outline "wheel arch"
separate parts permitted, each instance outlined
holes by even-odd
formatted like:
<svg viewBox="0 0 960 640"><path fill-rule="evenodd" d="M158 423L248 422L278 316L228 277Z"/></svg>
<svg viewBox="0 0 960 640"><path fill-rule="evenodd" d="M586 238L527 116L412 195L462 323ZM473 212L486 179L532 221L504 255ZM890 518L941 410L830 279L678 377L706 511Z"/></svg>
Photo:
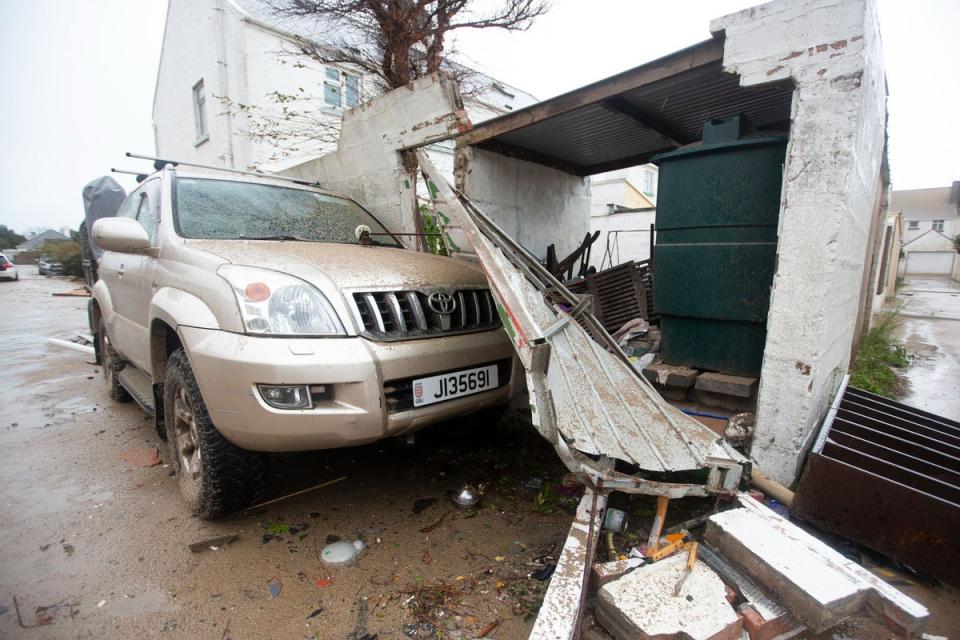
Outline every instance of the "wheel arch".
<svg viewBox="0 0 960 640"><path fill-rule="evenodd" d="M173 288L165 287L157 292L151 302L150 315L150 336L151 374L155 382L162 382L169 357L177 348L183 348L183 343L178 332L179 326L186 326L213 329L219 329L220 325L211 309L199 298L191 294Z"/></svg>

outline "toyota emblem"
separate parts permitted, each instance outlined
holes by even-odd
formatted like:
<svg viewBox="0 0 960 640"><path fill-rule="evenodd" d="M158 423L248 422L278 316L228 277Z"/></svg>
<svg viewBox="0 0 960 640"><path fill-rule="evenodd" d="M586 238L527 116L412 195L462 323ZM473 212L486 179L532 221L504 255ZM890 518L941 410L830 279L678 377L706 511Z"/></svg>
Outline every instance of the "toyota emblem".
<svg viewBox="0 0 960 640"><path fill-rule="evenodd" d="M430 295L427 300L429 308L440 315L450 315L456 310L456 300L453 295L445 292L435 292Z"/></svg>

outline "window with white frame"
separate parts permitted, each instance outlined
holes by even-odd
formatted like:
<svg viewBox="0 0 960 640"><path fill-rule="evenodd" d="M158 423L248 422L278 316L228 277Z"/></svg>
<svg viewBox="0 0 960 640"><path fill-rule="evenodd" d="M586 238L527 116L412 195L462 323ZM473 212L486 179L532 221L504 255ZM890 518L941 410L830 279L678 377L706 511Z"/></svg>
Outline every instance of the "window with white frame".
<svg viewBox="0 0 960 640"><path fill-rule="evenodd" d="M932 229L935 231L942 232L944 229L944 220L934 220L932 223Z"/></svg>
<svg viewBox="0 0 960 640"><path fill-rule="evenodd" d="M205 91L204 82L202 79L194 85L192 89L196 138L197 142L201 142L209 138L205 105Z"/></svg>
<svg viewBox="0 0 960 640"><path fill-rule="evenodd" d="M652 195L654 194L655 185L654 172L649 170L644 170L642 174L642 190L645 194Z"/></svg>
<svg viewBox="0 0 960 640"><path fill-rule="evenodd" d="M909 221L908 222L908 230L915 230L919 229L919 221L913 220Z"/></svg>
<svg viewBox="0 0 960 640"><path fill-rule="evenodd" d="M325 71L324 88L324 104L328 107L337 109L355 107L359 102L359 80L357 76L340 71L329 66Z"/></svg>

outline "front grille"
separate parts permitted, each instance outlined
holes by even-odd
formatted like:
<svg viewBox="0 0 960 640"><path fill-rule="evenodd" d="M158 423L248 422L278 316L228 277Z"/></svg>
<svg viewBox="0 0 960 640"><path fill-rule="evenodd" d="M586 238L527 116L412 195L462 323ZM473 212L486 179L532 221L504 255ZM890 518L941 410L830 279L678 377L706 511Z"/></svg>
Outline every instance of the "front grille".
<svg viewBox="0 0 960 640"><path fill-rule="evenodd" d="M387 411L391 413L413 409L413 395L412 388L414 380L464 370L462 367L457 369L424 374L408 378L386 381L384 385L385 402ZM498 373L498 389L510 383L512 364L510 359L500 361L487 363L466 367L472 369L496 364Z"/></svg>
<svg viewBox="0 0 960 640"><path fill-rule="evenodd" d="M391 340L416 338L493 329L502 325L491 292L486 289L460 289L456 290L414 290L353 292L353 299L358 323L363 329L363 334L378 340ZM430 305L431 296L438 293L449 295L448 306L452 307L451 313L440 313Z"/></svg>

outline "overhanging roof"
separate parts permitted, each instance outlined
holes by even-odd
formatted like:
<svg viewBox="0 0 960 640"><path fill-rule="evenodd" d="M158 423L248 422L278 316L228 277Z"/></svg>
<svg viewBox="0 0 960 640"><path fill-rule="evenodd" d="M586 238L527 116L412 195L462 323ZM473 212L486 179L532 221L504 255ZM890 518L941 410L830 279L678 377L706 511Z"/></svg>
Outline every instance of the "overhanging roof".
<svg viewBox="0 0 960 640"><path fill-rule="evenodd" d="M757 129L788 129L793 89L791 85L783 82L755 87L740 87L738 76L722 71L723 40L712 39L557 97L480 124L457 139L458 145L471 145L546 165L583 176L646 163L653 156L700 140L704 120L745 113Z"/></svg>

